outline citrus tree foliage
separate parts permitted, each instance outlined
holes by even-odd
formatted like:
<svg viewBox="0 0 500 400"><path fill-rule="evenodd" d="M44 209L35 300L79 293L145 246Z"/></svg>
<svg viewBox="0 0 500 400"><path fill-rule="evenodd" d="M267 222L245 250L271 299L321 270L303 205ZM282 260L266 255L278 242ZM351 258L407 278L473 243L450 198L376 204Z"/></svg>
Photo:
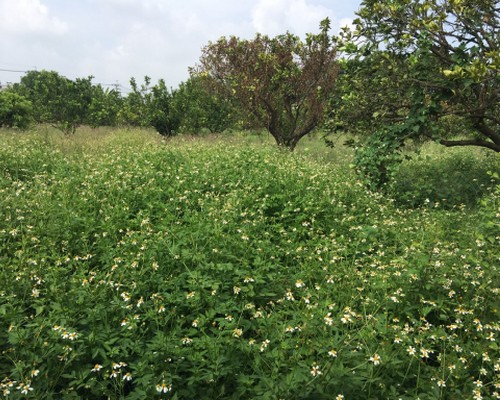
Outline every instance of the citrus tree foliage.
<svg viewBox="0 0 500 400"><path fill-rule="evenodd" d="M101 126L117 126L119 123L119 114L123 104L123 99L119 91L114 89L104 89L100 84L92 87L92 99L89 106L88 123L90 126L95 128Z"/></svg>
<svg viewBox="0 0 500 400"><path fill-rule="evenodd" d="M173 104L174 112L178 114L181 121L180 130L187 133L200 133L204 128L211 132L221 132L233 126L237 117L238 112L236 107L229 97L223 95L215 91L209 90L210 85L205 82L209 78L193 74L186 82L182 82L173 94Z"/></svg>
<svg viewBox="0 0 500 400"><path fill-rule="evenodd" d="M500 69L500 6L496 0L397 0L386 2L364 0L356 24L356 33L345 31L341 36L344 43L343 50L354 56L349 61L345 61L347 72L336 101L339 106L331 121L334 126L350 130L362 129L371 133L389 129L393 137L401 142L408 137L429 137L446 146L479 146L500 152L500 120L499 116L500 80L498 73Z"/></svg>
<svg viewBox="0 0 500 400"><path fill-rule="evenodd" d="M145 127L154 127L161 135L168 136L175 134L179 125L178 115L173 114L172 105L173 94L166 86L165 81L161 79L156 85L151 86L151 78L145 75L144 83L139 86L134 78L131 78L130 83L132 90L125 99L120 115L121 120L127 125Z"/></svg>
<svg viewBox="0 0 500 400"><path fill-rule="evenodd" d="M31 120L32 111L33 111L31 102L22 96L9 90L0 91L0 127L16 128L25 129L29 127Z"/></svg>
<svg viewBox="0 0 500 400"><path fill-rule="evenodd" d="M164 79L160 79L157 84L152 87L150 95L148 99L149 105L149 115L151 124L161 135L168 136L174 135L177 131L180 123L179 116L175 114L172 108L173 93L167 89Z"/></svg>
<svg viewBox="0 0 500 400"><path fill-rule="evenodd" d="M73 81L61 75L54 71L47 71L31 71L24 75L18 85L15 85L15 90L26 97L33 104L33 115L36 122L41 123L48 123L64 132L66 134L70 134L74 133L77 127L87 121L89 106L92 101L92 77L84 78L78 78Z"/></svg>
<svg viewBox="0 0 500 400"><path fill-rule="evenodd" d="M320 23L320 34L308 34L304 42L296 36L288 33L271 38L265 35L257 34L253 40L246 40L235 37L227 38L223 37L214 43L209 43L202 51L200 63L195 72L202 76L211 77L218 85L218 89L228 96L232 96L249 115L262 126L268 129L278 145L294 149L299 140L313 130L322 121L324 106L328 95L335 83L338 70L335 45L329 35L330 21L326 19Z"/></svg>
<svg viewBox="0 0 500 400"><path fill-rule="evenodd" d="M127 125L141 127L149 126L149 119L147 115L148 99L150 96L150 88L151 80L147 75L144 79L144 83L139 86L135 78L130 78L130 86L132 90L126 97L122 108L120 112L120 120Z"/></svg>

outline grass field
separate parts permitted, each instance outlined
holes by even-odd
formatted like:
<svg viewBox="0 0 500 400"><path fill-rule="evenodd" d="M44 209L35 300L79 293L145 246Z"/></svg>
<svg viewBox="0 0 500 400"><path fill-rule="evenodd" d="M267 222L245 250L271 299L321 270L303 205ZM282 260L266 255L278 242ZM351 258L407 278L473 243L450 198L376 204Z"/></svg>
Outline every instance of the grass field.
<svg viewBox="0 0 500 400"><path fill-rule="evenodd" d="M420 155L404 164L386 196L367 191L350 167L353 154L340 144L333 149L324 148L320 139L305 139L294 154L275 148L267 136L235 134L163 139L146 130L82 130L67 139L47 129L29 133L0 131L0 398L19 399L500 399L499 306L500 191L489 171L498 171L498 157L484 152L426 146Z"/></svg>

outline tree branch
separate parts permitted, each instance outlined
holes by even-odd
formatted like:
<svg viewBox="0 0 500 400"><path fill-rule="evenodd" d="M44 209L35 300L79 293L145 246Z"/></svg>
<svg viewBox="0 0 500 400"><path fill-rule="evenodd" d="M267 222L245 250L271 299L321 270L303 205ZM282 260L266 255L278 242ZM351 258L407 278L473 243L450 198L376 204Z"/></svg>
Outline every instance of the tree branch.
<svg viewBox="0 0 500 400"><path fill-rule="evenodd" d="M480 139L475 139L453 140L446 140L442 139L437 141L438 143L443 145L447 147L470 146L475 146L484 147L500 153L500 144L498 144Z"/></svg>

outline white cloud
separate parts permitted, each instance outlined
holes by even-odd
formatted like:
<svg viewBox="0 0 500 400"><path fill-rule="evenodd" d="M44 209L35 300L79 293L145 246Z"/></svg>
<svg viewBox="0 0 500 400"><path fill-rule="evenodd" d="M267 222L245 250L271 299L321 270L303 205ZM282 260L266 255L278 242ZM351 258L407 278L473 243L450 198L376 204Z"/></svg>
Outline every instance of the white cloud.
<svg viewBox="0 0 500 400"><path fill-rule="evenodd" d="M0 63L0 82L16 81L20 75L7 70L52 69L72 79L91 75L95 76L95 82L111 83L118 81L126 87L131 76L139 81L147 74L155 81L163 77L170 87L188 78L188 67L193 66L198 62L202 47L224 35L232 35L252 39L257 31L274 36L288 31L301 36L308 32L319 32L319 22L327 16L332 20L332 34L345 22L341 18L353 17L356 0L243 0L5 0L0 0L0 54L7 55Z"/></svg>
<svg viewBox="0 0 500 400"><path fill-rule="evenodd" d="M111 50L109 56L110 60L118 61L127 60L131 55L131 54L127 49L125 45L122 44L117 46Z"/></svg>
<svg viewBox="0 0 500 400"><path fill-rule="evenodd" d="M328 16L332 19L331 10L323 6L310 4L305 0L259 0L253 10L252 15L253 25L257 32L273 35L280 34L287 30L300 35L307 33L313 33L319 31L319 22Z"/></svg>
<svg viewBox="0 0 500 400"><path fill-rule="evenodd" d="M0 31L20 34L39 33L62 34L68 30L67 24L57 18L50 16L48 7L43 4L40 0L0 0Z"/></svg>

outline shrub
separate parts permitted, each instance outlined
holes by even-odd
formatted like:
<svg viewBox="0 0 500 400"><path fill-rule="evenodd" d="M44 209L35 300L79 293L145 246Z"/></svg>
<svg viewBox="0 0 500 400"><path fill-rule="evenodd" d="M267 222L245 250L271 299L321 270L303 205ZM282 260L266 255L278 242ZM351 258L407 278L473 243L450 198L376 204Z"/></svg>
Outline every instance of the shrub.
<svg viewBox="0 0 500 400"><path fill-rule="evenodd" d="M491 188L497 180L487 173L492 169L500 172L500 165L495 154L486 154L482 152L475 152L470 149L455 149L442 152L438 156L424 149L421 155L402 163L393 178L389 191L399 204L414 207L439 204L445 207L455 207L460 205L475 206L478 202Z"/></svg>

